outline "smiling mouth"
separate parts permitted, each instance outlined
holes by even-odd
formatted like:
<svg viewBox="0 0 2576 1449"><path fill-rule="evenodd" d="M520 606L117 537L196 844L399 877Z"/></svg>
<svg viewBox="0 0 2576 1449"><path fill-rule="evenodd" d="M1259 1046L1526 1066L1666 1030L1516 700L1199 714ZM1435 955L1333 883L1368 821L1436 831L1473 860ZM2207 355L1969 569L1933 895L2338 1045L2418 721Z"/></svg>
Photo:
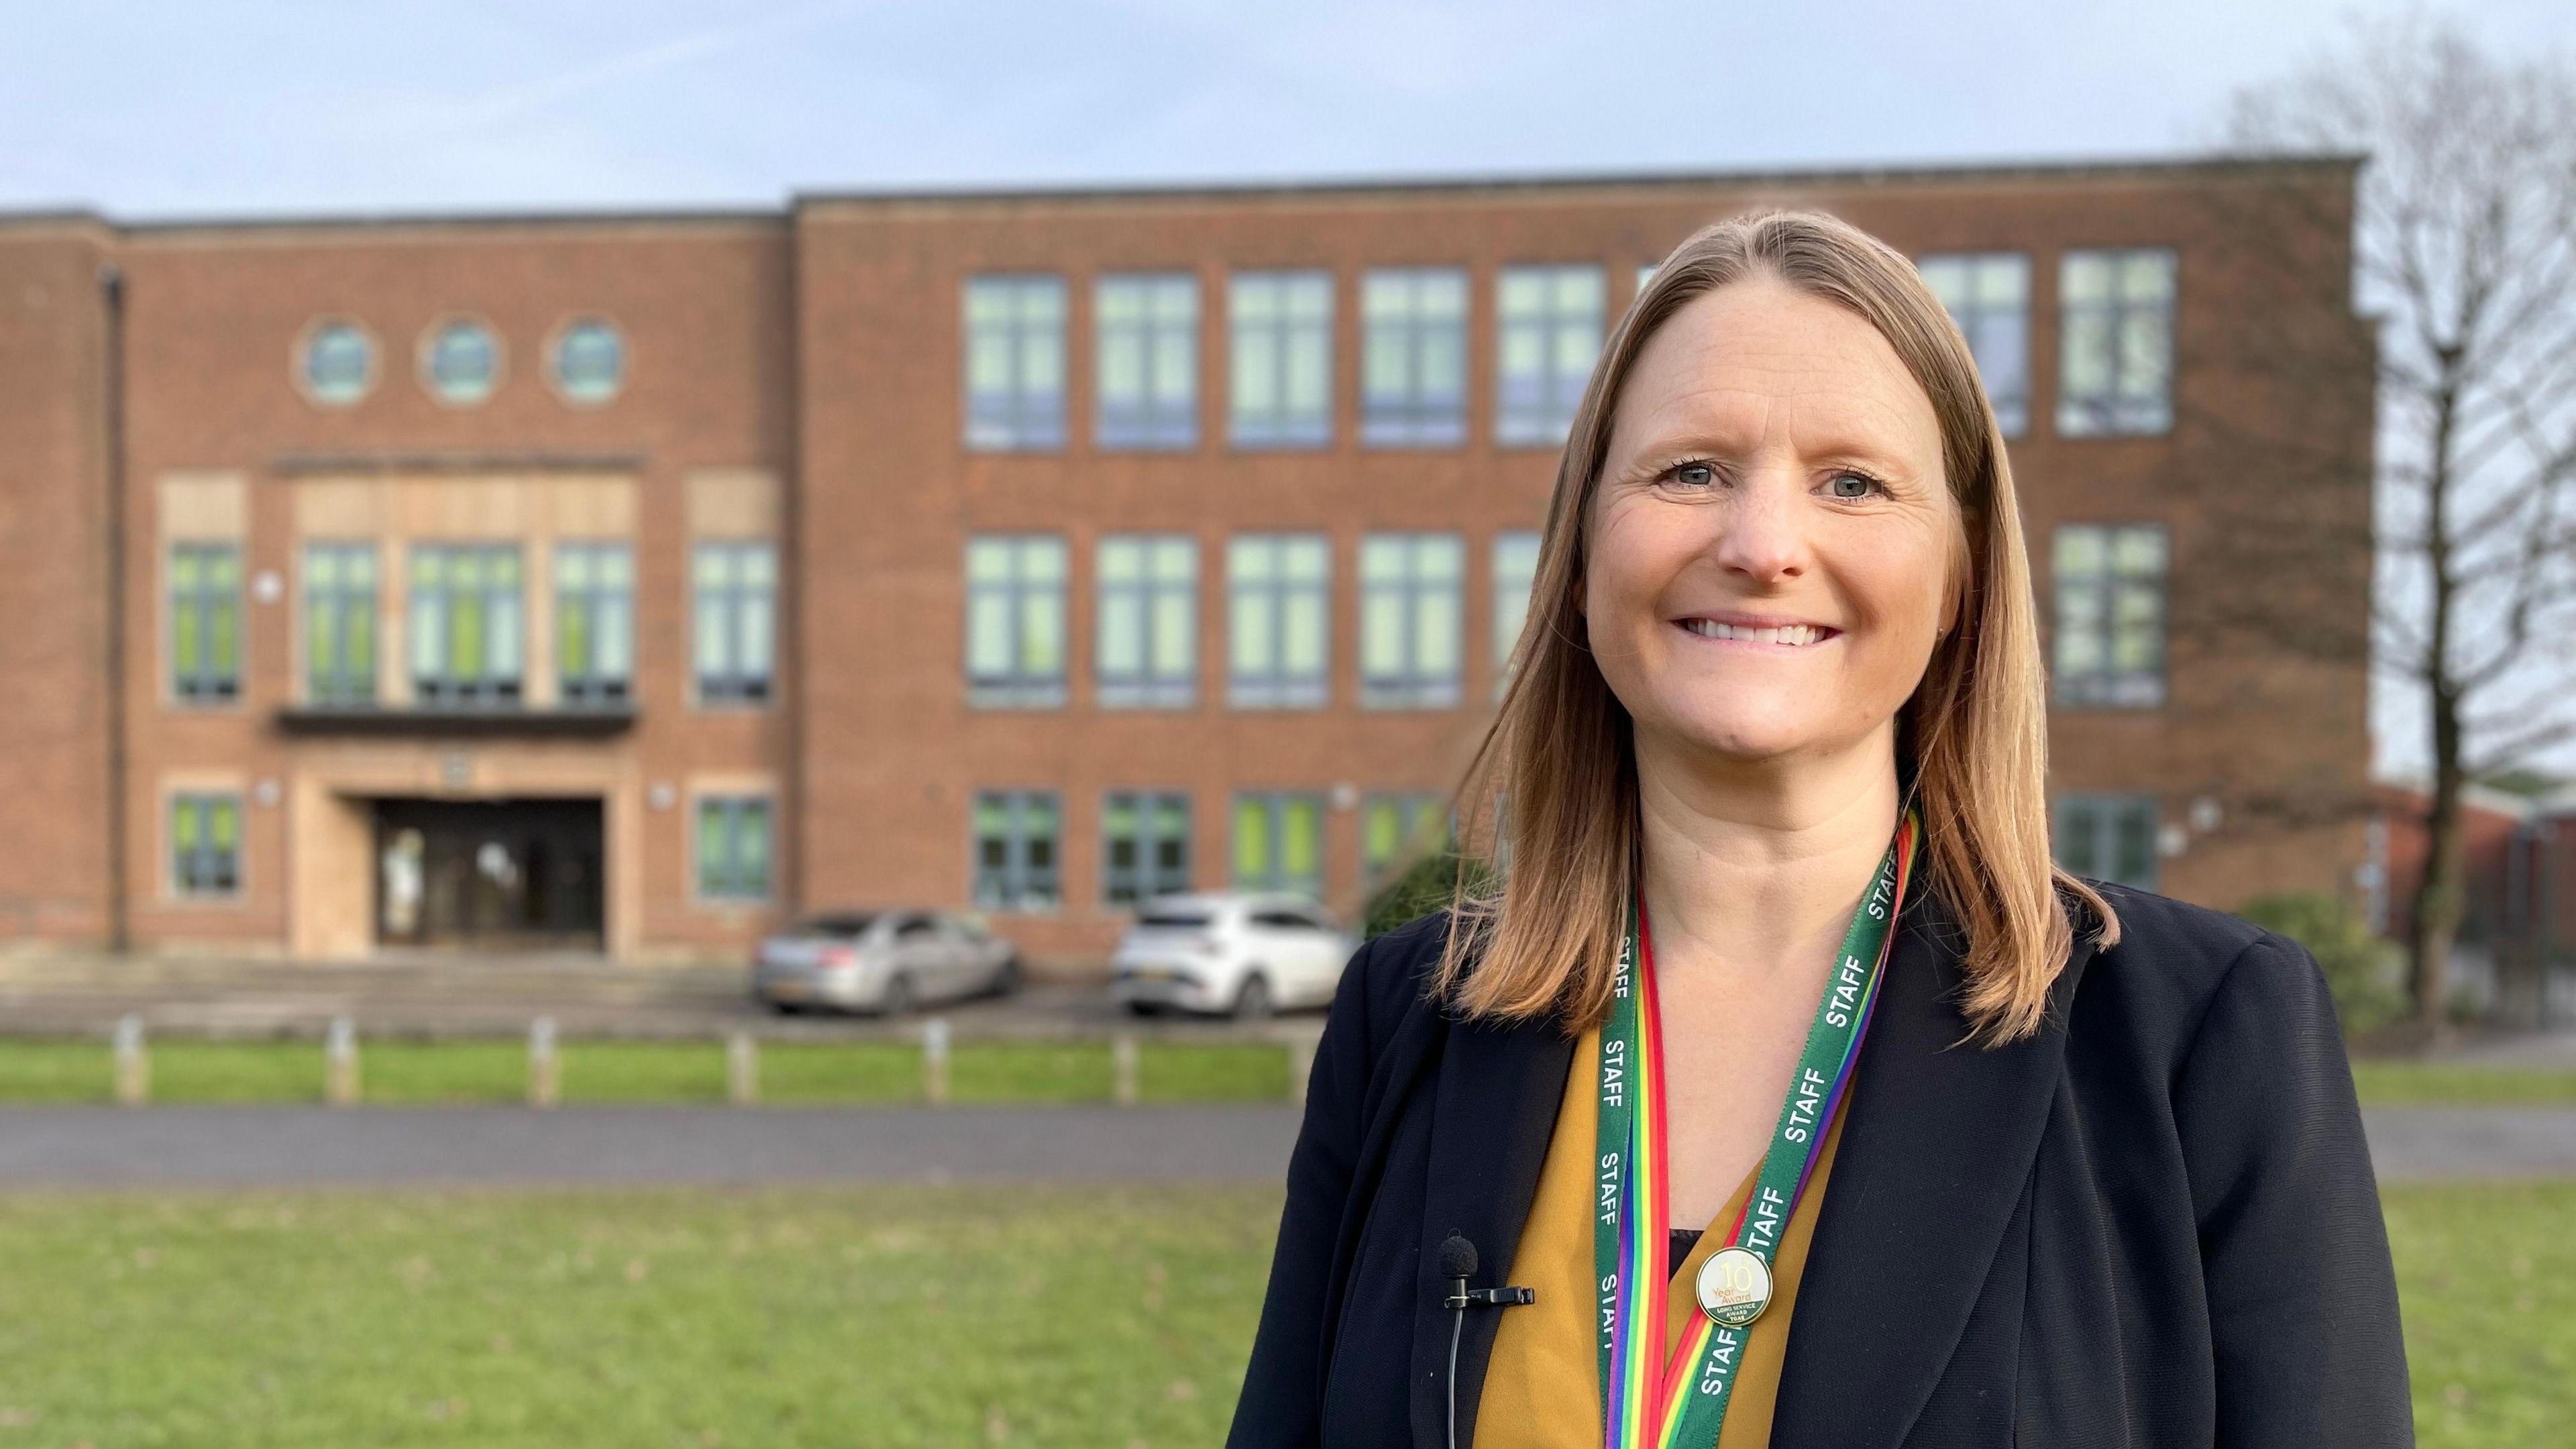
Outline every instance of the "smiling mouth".
<svg viewBox="0 0 2576 1449"><path fill-rule="evenodd" d="M1839 636L1842 631L1814 624L1793 624L1757 627L1701 618L1687 618L1675 621L1682 629L1700 637L1716 640L1789 648L1805 648Z"/></svg>

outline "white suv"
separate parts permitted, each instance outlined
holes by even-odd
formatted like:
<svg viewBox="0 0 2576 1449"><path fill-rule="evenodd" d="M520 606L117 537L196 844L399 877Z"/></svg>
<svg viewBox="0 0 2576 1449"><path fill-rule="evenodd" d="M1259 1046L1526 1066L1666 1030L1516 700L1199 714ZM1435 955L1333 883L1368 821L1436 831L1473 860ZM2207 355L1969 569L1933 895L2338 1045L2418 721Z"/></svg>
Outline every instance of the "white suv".
<svg viewBox="0 0 2576 1449"><path fill-rule="evenodd" d="M1258 1019L1279 1007L1328 1005L1355 944L1316 903L1296 896L1215 893L1160 897L1145 904L1113 957L1112 996L1138 1015L1172 1008Z"/></svg>

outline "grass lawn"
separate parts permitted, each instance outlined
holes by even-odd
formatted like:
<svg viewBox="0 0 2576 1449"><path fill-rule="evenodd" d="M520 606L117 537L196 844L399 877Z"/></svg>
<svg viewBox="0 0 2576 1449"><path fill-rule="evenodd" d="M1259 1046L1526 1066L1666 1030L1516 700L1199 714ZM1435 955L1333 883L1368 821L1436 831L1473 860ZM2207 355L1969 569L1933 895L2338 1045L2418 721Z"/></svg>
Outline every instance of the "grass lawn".
<svg viewBox="0 0 2576 1449"><path fill-rule="evenodd" d="M0 1195L0 1273L11 1307L0 1319L0 1446L456 1445L598 1449L1021 1443L1063 1448L1210 1445L1222 1438L1258 1308L1278 1199L1273 1188L959 1188ZM2429 1449L2507 1449L2547 1442L2576 1416L2576 1183L2393 1188L2388 1194L2422 1442Z"/></svg>
<svg viewBox="0 0 2576 1449"><path fill-rule="evenodd" d="M2353 1062L2356 1085L2364 1106L2451 1105L2513 1105L2576 1106L2576 1070L2497 1067L2364 1059Z"/></svg>
<svg viewBox="0 0 2576 1449"><path fill-rule="evenodd" d="M323 1100L323 1055L319 1043L287 1041L230 1042L164 1039L149 1046L153 1101L172 1103L309 1103ZM362 1099L382 1103L506 1103L526 1100L526 1048L520 1041L387 1041L361 1043ZM726 1097L726 1049L718 1042L568 1041L559 1048L560 1093L565 1102L721 1103ZM922 1100L920 1049L900 1042L771 1042L759 1051L762 1100L782 1104L896 1103ZM1110 1049L1105 1043L967 1042L951 1048L951 1098L964 1103L1053 1103L1109 1100L1113 1083ZM1146 1100L1203 1102L1283 1099L1288 1089L1287 1052L1271 1043L1142 1043L1138 1087ZM104 1041L0 1040L0 1103L104 1102L112 1099L112 1061Z"/></svg>

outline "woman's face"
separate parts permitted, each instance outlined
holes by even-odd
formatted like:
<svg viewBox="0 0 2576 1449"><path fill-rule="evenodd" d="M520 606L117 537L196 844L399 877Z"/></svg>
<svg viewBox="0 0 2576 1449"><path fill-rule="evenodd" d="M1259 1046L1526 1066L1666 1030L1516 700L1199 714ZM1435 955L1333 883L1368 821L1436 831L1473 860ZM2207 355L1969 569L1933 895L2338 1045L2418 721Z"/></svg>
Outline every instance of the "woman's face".
<svg viewBox="0 0 2576 1449"><path fill-rule="evenodd" d="M1592 499L1584 606L1590 645L1607 682L1634 719L1640 746L1749 763L1831 755L1872 743L1917 686L1947 615L1949 574L1960 523L1942 472L1940 430L1930 401L1881 334L1859 315L1760 275L1691 299L1647 341L1620 393L1601 480Z"/></svg>

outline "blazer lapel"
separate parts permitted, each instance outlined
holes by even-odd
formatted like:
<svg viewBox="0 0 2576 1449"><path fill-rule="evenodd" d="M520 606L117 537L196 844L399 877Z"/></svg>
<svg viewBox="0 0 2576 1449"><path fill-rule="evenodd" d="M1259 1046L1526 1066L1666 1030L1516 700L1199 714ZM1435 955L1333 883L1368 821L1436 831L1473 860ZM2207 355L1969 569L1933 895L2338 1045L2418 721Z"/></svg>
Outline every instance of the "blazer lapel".
<svg viewBox="0 0 2576 1449"><path fill-rule="evenodd" d="M2036 1036L1993 1051L1961 1040L1969 1026L1954 1002L1963 977L1957 922L1928 887L1911 899L1847 1102L1848 1119L1806 1261L1777 1394L1772 1444L1778 1449L1892 1449L1903 1441L1939 1379L1970 1314L2034 1159L2063 1061L2065 1013L2092 948L2084 933L2052 989L2048 1017Z"/></svg>
<svg viewBox="0 0 2576 1449"><path fill-rule="evenodd" d="M1453 1023L1438 1071L1417 1270L1417 1308L1411 1345L1412 1427L1420 1449L1446 1449L1450 1384L1448 1362L1454 1314L1440 1304L1447 1288L1438 1271L1439 1245L1454 1231L1475 1245L1480 1265L1471 1287L1504 1285L1546 1158L1575 1044L1554 1022L1534 1022L1506 1028L1473 1023ZM1502 1309L1469 1309L1458 1349L1457 1392L1458 1444L1471 1443L1477 1402Z"/></svg>

